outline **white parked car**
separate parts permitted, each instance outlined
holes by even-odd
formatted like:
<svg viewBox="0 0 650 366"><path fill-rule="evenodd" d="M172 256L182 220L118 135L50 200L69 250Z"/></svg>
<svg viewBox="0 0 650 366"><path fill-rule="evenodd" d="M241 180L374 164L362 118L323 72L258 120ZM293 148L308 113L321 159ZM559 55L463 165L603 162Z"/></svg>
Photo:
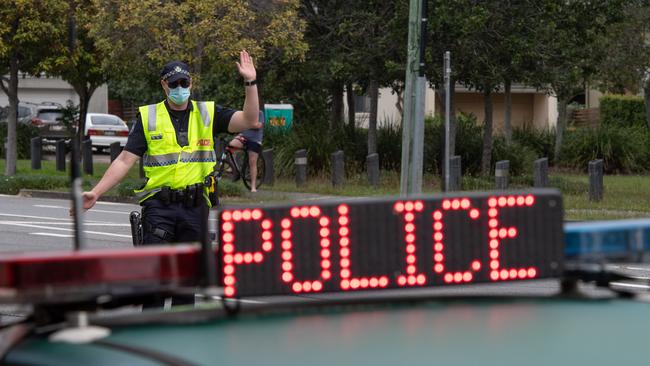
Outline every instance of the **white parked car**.
<svg viewBox="0 0 650 366"><path fill-rule="evenodd" d="M88 136L92 142L92 146L97 148L97 151L101 151L108 147L115 142L119 142L121 147L125 146L129 132L129 129L124 121L115 115L98 113L88 113L86 118L85 131L85 136Z"/></svg>

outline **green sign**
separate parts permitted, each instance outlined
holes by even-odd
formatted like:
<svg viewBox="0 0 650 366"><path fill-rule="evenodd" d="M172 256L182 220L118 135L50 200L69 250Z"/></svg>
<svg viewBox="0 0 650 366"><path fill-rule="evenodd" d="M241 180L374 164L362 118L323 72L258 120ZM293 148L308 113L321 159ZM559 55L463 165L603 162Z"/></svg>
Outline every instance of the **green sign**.
<svg viewBox="0 0 650 366"><path fill-rule="evenodd" d="M293 106L290 104L264 104L264 110L265 122L267 126L288 130L292 127L293 114Z"/></svg>

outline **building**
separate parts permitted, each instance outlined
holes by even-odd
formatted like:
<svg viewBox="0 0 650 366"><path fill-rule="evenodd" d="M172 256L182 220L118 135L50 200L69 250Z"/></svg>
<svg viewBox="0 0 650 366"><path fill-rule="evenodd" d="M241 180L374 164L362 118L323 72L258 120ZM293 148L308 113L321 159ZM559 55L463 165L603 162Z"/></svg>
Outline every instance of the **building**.
<svg viewBox="0 0 650 366"><path fill-rule="evenodd" d="M79 100L78 96L71 85L57 77L51 77L45 76L37 77L23 73L19 73L18 96L20 102L31 102L35 103L50 102L58 103L65 106L69 99L75 104L79 104ZM107 113L108 109L108 90L107 85L103 85L96 90L90 100L88 112L101 113ZM0 107L7 106L9 103L7 95L0 89Z"/></svg>

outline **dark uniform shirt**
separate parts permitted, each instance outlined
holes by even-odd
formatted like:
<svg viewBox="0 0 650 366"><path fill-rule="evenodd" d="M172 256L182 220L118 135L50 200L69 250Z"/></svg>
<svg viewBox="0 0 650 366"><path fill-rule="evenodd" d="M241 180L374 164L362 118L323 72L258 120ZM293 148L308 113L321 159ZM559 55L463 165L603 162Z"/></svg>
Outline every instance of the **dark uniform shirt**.
<svg viewBox="0 0 650 366"><path fill-rule="evenodd" d="M186 146L188 143L188 130L189 116L193 106L190 99L187 109L180 111L174 110L170 108L167 100L165 100L165 106L171 118L176 134L177 140L180 146ZM124 149L127 151L142 157L147 150L147 144L142 123L141 116L138 112L136 123L133 126L129 134L127 142ZM215 104L213 131L214 141L217 141L217 134L228 132L228 127L231 119L236 110L222 107Z"/></svg>

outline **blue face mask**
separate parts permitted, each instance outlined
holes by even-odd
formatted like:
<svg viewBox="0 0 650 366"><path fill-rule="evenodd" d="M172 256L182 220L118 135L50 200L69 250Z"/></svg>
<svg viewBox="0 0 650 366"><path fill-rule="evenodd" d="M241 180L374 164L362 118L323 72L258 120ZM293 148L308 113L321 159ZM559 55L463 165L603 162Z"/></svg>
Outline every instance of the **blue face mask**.
<svg viewBox="0 0 650 366"><path fill-rule="evenodd" d="M179 105L185 103L188 99L190 96L190 88L184 88L180 86L177 87L173 89L170 89L169 95L169 99L175 104Z"/></svg>

